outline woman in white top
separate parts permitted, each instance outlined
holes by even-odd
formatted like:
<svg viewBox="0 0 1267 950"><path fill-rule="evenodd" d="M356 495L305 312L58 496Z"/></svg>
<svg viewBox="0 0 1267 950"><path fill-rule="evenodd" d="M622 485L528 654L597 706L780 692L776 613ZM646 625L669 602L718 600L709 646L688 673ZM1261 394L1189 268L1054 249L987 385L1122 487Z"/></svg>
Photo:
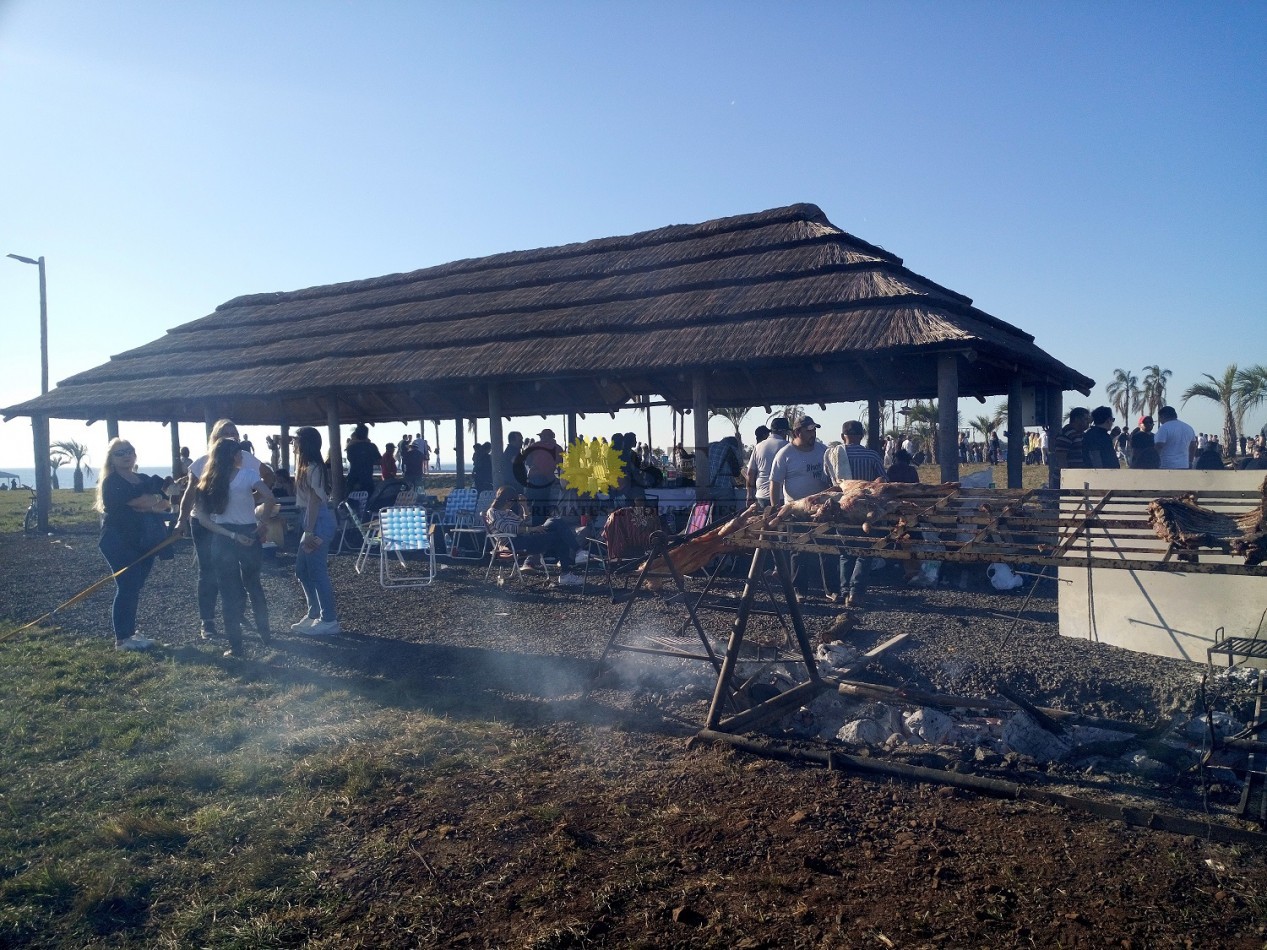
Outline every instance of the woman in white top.
<svg viewBox="0 0 1267 950"><path fill-rule="evenodd" d="M194 515L210 534L210 564L222 596L225 631L230 647L224 656L240 656L244 654L241 632L247 593L249 589L260 640L267 645L271 641L266 604L260 578L262 555L259 524L256 519L255 491L268 492L256 465L243 467L243 453L239 441L225 438L215 443L203 474L198 481Z"/></svg>
<svg viewBox="0 0 1267 950"><path fill-rule="evenodd" d="M336 520L330 504L330 476L321 454L322 442L320 433L312 427L300 427L295 433L296 474L295 479L296 504L302 513L302 534L296 558L296 575L306 596L307 608L305 617L291 627L292 631L309 636L332 636L341 632L337 617L333 592L328 570L327 558L336 529Z"/></svg>

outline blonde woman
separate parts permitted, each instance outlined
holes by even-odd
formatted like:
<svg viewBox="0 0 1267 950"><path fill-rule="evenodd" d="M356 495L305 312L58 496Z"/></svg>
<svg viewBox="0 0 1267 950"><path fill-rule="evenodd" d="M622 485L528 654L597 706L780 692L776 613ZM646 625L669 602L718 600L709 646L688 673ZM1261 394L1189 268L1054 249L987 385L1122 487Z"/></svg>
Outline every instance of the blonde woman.
<svg viewBox="0 0 1267 950"><path fill-rule="evenodd" d="M135 634L140 591L153 566L154 556L145 557L151 546L147 544L145 519L149 514L167 512L170 508L167 499L161 494L153 477L136 472L136 452L130 442L116 438L109 443L98 486L96 509L103 514L99 548L113 572L124 571L116 577L116 593L112 607L112 621L116 650L145 651L153 646L154 640Z"/></svg>

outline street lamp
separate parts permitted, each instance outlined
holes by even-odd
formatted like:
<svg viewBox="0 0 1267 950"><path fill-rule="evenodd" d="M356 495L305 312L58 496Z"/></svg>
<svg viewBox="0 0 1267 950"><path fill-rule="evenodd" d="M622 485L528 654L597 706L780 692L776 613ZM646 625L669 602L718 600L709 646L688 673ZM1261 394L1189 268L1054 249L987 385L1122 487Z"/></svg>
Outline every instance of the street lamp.
<svg viewBox="0 0 1267 950"><path fill-rule="evenodd" d="M48 393L48 344L45 258L41 256L37 259L14 254L7 254L9 258L28 264L37 266L39 270L40 309L41 380L41 395Z"/></svg>
<svg viewBox="0 0 1267 950"><path fill-rule="evenodd" d="M35 450L36 499L37 523L41 533L48 533L48 521L51 499L49 464L50 441L48 417L43 415L32 415ZM10 259L37 266L39 270L40 311L41 381L41 395L48 394L48 347L45 260L43 256L36 259L15 254L7 254Z"/></svg>

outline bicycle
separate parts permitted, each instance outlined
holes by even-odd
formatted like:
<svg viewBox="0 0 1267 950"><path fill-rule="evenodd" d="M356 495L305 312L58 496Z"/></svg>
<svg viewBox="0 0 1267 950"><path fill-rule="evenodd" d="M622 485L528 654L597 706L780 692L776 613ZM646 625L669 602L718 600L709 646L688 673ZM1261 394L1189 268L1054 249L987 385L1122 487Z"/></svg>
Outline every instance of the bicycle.
<svg viewBox="0 0 1267 950"><path fill-rule="evenodd" d="M37 496L36 492L32 489L30 504L26 512L23 529L24 537L31 537L38 534L38 511Z"/></svg>

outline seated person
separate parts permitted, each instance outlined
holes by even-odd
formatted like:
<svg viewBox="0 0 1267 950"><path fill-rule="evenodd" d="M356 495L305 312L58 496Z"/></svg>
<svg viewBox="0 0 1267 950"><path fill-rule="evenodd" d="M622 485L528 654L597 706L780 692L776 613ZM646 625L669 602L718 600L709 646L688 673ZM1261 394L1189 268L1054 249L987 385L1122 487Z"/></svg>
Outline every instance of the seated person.
<svg viewBox="0 0 1267 950"><path fill-rule="evenodd" d="M888 469L886 473L886 480L891 483L896 482L918 484L920 480L918 469L912 463L912 455L904 449L897 449L894 454L894 462Z"/></svg>
<svg viewBox="0 0 1267 950"><path fill-rule="evenodd" d="M1221 470L1225 468L1218 443L1209 443L1198 455L1193 466L1195 469L1212 470Z"/></svg>
<svg viewBox="0 0 1267 950"><path fill-rule="evenodd" d="M282 498L294 498L295 494L295 484L289 473L288 468L282 467L276 470L275 475L275 480L272 490L275 497Z"/></svg>
<svg viewBox="0 0 1267 950"><path fill-rule="evenodd" d="M561 566L560 586L580 586L584 581L572 571L572 567L581 560L575 531L565 520L553 515L539 526L531 526L531 513L527 497L519 487L506 485L498 489L492 504L484 514L486 529L490 535L509 535L515 537L515 551L527 556L520 570L533 570L544 554L556 558ZM509 546L498 541L498 553L509 553Z"/></svg>

